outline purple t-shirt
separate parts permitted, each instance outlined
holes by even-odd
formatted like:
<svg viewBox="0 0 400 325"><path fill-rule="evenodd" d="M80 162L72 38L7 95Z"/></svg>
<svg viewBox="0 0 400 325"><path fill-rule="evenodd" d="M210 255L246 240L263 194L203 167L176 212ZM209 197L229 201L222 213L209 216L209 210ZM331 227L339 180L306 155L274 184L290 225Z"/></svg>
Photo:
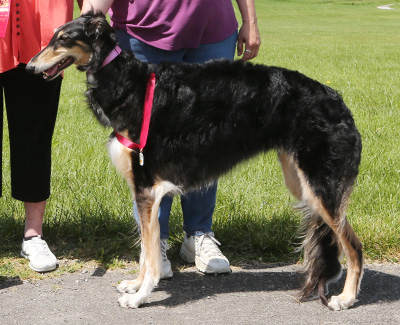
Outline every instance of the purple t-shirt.
<svg viewBox="0 0 400 325"><path fill-rule="evenodd" d="M177 50L183 48L196 48L201 44L206 44L218 42L232 35L238 27L231 0L115 0L109 12L112 22L114 28L123 30L138 39L152 46L166 50Z"/></svg>

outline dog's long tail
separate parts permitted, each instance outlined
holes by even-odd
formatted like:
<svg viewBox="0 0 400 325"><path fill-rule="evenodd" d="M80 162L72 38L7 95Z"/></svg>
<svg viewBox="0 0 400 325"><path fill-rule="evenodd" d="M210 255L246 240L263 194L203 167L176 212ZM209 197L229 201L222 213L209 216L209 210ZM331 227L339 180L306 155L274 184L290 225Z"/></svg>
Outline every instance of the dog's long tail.
<svg viewBox="0 0 400 325"><path fill-rule="evenodd" d="M309 297L319 297L326 306L328 302L326 297L329 283L333 282L340 278L342 272L342 268L338 258L341 254L341 250L336 237L332 229L323 221L321 217L313 215L306 207L303 208L305 215L301 228L305 230L305 235L302 247L305 253L304 257L305 263L305 270L306 276L300 298L305 299Z"/></svg>

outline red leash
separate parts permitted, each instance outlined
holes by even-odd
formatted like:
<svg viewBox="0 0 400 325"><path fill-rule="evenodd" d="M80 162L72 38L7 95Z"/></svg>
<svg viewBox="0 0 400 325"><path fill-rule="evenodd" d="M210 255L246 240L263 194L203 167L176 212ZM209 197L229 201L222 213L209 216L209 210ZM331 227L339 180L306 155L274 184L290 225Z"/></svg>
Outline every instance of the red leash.
<svg viewBox="0 0 400 325"><path fill-rule="evenodd" d="M148 80L147 85L145 96L143 118L141 131L140 136L140 144L135 143L118 133L119 132L114 131L115 136L121 144L130 149L139 149L140 151L139 158L141 167L144 163L143 150L146 144L149 130L149 126L150 122L152 107L154 95L155 81L155 74L151 73Z"/></svg>

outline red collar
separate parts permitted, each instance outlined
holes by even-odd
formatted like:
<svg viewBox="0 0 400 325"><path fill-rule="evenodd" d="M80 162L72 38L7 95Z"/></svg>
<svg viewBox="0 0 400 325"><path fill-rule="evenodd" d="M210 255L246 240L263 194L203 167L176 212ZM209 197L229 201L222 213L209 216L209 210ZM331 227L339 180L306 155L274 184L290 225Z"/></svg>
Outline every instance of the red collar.
<svg viewBox="0 0 400 325"><path fill-rule="evenodd" d="M155 74L151 73L148 80L147 85L145 96L143 116L142 126L140 136L140 144L135 143L118 133L119 132L114 131L115 136L121 144L130 149L139 149L141 154L146 144L149 128L152 107L154 94L155 82ZM143 156L141 156L141 166L143 163Z"/></svg>
<svg viewBox="0 0 400 325"><path fill-rule="evenodd" d="M117 45L115 47L109 54L105 59L102 64L101 67L102 68L108 64L113 60L122 52L121 48Z"/></svg>

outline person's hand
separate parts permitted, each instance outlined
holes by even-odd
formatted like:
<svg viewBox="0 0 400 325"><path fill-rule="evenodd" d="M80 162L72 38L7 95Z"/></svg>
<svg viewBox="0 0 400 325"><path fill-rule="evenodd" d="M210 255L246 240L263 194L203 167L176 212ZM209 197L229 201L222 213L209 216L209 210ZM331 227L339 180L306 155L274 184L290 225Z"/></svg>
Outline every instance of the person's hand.
<svg viewBox="0 0 400 325"><path fill-rule="evenodd" d="M257 56L261 42L259 31L256 23L243 22L243 24L240 29L238 37L237 46L237 52L238 56L242 56L242 60L245 61L250 60Z"/></svg>

